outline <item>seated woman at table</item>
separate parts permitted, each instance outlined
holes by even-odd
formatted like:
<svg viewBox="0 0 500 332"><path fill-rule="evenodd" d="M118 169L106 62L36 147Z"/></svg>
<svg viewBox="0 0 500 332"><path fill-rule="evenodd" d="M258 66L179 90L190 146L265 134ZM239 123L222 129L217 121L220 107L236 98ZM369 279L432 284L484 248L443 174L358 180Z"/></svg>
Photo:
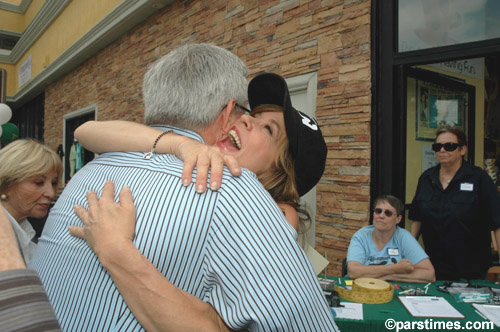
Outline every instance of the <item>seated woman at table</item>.
<svg viewBox="0 0 500 332"><path fill-rule="evenodd" d="M347 269L349 278L370 277L385 280L422 283L435 281L435 272L430 260L420 245L408 231L397 226L401 220L404 207L399 199L390 195L382 195L375 200L375 207L373 215L373 225L364 227L355 233L349 246L347 257Z"/></svg>

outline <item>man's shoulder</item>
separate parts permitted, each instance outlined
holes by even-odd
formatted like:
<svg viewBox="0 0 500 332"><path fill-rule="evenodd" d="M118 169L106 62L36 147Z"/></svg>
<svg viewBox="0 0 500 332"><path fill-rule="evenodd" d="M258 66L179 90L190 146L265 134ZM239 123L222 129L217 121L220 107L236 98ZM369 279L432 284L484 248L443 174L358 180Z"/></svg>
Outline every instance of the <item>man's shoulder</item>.
<svg viewBox="0 0 500 332"><path fill-rule="evenodd" d="M227 200L234 204L236 208L240 208L243 203L245 209L252 209L265 210L269 211L269 207L274 205L277 209L276 203L268 191L267 191L254 173L246 169L242 169L242 172L240 176L232 176L228 169L224 168L223 177L221 187L219 190L219 200Z"/></svg>
<svg viewBox="0 0 500 332"><path fill-rule="evenodd" d="M239 176L232 176L228 170L224 170L221 188L218 190L217 207L227 213L227 217L238 215L239 220L243 223L249 222L248 227L254 227L260 223L263 227L270 222L282 225L286 229L290 228L283 214L275 201L270 194L264 187L255 174L248 170L242 168L242 174Z"/></svg>
<svg viewBox="0 0 500 332"><path fill-rule="evenodd" d="M125 167L140 168L149 169L153 171L167 172L180 170L182 173L183 162L173 154L155 154L150 158L145 158L145 153L139 152L108 152L100 155L92 161L85 165L84 168L88 165L98 164L103 165Z"/></svg>
<svg viewBox="0 0 500 332"><path fill-rule="evenodd" d="M246 196L253 192L258 193L268 193L267 191L257 177L256 174L245 168L242 168L241 176L233 176L227 167L224 167L223 176L220 192L223 194L229 193L234 194L234 189L240 195Z"/></svg>

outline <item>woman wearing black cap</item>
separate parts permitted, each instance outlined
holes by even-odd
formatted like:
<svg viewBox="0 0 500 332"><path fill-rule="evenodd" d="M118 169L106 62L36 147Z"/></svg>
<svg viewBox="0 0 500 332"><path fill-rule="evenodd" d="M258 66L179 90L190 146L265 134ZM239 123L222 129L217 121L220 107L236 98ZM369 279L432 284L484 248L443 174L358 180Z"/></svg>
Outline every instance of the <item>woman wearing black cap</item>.
<svg viewBox="0 0 500 332"><path fill-rule="evenodd" d="M297 216L291 215L289 220L300 233L304 232L310 219L306 211L299 208L299 199L313 188L319 181L324 171L327 149L323 136L315 119L297 110L292 106L286 82L281 76L273 73L262 73L249 82L248 93L251 112L240 105L236 106L249 112L241 117L232 128L228 128L226 137L217 143L217 147L210 147L185 137L169 133L166 138L158 140L154 151L161 153L173 153L185 162L182 182L186 185L191 184L191 175L194 167L197 166L196 186L199 193L204 191L207 183L208 165L211 164L210 187L214 191L220 188L223 163L227 165L234 176L240 174L239 166L249 169L256 174L260 181L284 211L294 211L288 205L302 213L298 223ZM151 143L162 131L133 122L123 121L88 121L75 131L75 136L85 148L96 153L103 153L113 151L130 151L145 152L150 151ZM265 136L273 138L274 142L267 142Z"/></svg>
<svg viewBox="0 0 500 332"><path fill-rule="evenodd" d="M218 158L226 160L234 174L238 171L231 156L237 160L241 166L253 171L279 205L294 228L300 231L305 220L309 220L307 213L298 214L300 196L306 193L316 185L324 171L327 149L319 127L315 120L292 108L285 81L280 76L273 74L263 74L255 78L249 85L249 97L252 110L251 115L243 115L228 132L228 136L217 144L217 148L200 147L200 143L169 133L167 139L157 141L156 150L162 152L177 152L181 159L191 158L186 165L183 177L189 185L192 170L195 165L192 161L193 151L208 151L209 156L217 155L221 149L226 155ZM103 142L112 142L111 150L130 150L131 146L142 152L149 151L150 147L148 142L137 149L138 145L158 137L160 131L134 123L122 122L114 122L100 123L92 122L84 125L85 134L80 129L76 134L80 142L89 149L101 153L110 148L102 145ZM200 192L204 190L208 168L207 164L197 168L197 187ZM221 180L214 180L216 168L222 169L220 164L211 168L211 190L220 188ZM88 218L88 214L82 208L75 210L83 219ZM87 233L87 241L95 242L93 230ZM130 137L122 136L123 132L135 133ZM92 195L94 204L89 201L89 206L95 206L96 197ZM106 206L110 209L120 209L118 205ZM193 305L199 305L200 300L193 298ZM117 234L112 232L101 236L112 236ZM113 221L102 218L98 222ZM207 315L217 314L212 310ZM92 139L89 146L88 138Z"/></svg>

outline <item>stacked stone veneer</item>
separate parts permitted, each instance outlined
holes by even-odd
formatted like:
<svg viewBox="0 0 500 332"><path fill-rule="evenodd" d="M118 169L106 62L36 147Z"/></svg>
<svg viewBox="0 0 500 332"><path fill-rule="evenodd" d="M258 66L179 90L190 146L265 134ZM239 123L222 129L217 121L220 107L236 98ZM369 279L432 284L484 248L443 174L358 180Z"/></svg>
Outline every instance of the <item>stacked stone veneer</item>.
<svg viewBox="0 0 500 332"><path fill-rule="evenodd" d="M144 112L141 92L142 78L149 64L175 47L189 42L211 42L228 49L239 56L248 66L252 75L262 71L273 71L287 77L313 72L318 73L317 117L326 139L329 151L325 173L317 189L316 248L322 254L326 253L330 263L327 274L340 275L341 264L353 233L359 228L368 224L369 214L371 85L370 56L370 1L338 0L280 0L257 0L199 1L176 1L127 33L74 70L48 87L45 93L45 143L55 148L63 141L63 115L93 104L98 104L98 119L123 119L142 122Z"/></svg>

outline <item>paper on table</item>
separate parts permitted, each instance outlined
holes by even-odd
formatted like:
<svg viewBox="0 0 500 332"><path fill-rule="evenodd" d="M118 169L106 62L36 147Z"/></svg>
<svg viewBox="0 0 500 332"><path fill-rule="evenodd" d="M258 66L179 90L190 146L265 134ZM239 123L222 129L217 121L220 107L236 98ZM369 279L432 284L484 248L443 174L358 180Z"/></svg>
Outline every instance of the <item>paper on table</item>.
<svg viewBox="0 0 500 332"><path fill-rule="evenodd" d="M455 309L447 300L442 297L428 296L398 296L399 299L412 316L417 317L428 317L451 318L465 318L462 314Z"/></svg>
<svg viewBox="0 0 500 332"><path fill-rule="evenodd" d="M495 325L500 327L500 306L494 305L479 304L473 303L473 305L476 309L478 311L495 324Z"/></svg>
<svg viewBox="0 0 500 332"><path fill-rule="evenodd" d="M306 243L304 247L304 251L311 262L315 273L317 275L322 271L326 268L325 267L329 264L329 261L327 260L313 248L307 243Z"/></svg>
<svg viewBox="0 0 500 332"><path fill-rule="evenodd" d="M337 318L352 319L359 320L363 320L363 308L361 303L340 302L345 307L334 307L330 308L335 312L335 317Z"/></svg>

